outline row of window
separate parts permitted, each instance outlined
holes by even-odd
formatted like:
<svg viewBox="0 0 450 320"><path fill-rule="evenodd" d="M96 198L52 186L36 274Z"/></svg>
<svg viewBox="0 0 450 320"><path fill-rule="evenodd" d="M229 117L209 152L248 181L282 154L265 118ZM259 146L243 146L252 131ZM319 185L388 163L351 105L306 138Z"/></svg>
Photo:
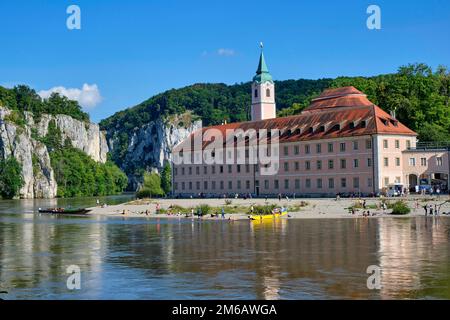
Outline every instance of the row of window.
<svg viewBox="0 0 450 320"><path fill-rule="evenodd" d="M335 165L335 160L331 159L327 161L318 160L314 161L314 168L321 171L324 166L326 162L328 169L333 169L338 166ZM289 162L283 162L283 168L285 172L289 172L292 169L298 172L300 169L300 161L293 162L294 167L292 168L291 167ZM250 173L250 164L241 165L235 165L235 170L237 174L243 172L242 167L243 165L246 173ZM203 166L203 174L216 174L216 166L207 166ZM339 164L339 169L347 169L347 159L340 159ZM312 161L306 160L308 161L304 161L304 170L311 170L313 165ZM352 164L352 168L360 168L360 159L353 159ZM372 167L372 158L367 158L366 163L367 167ZM227 173L233 173L233 165L227 165ZM219 173L224 173L224 165L217 166ZM188 167L187 174L191 176L193 171L192 167ZM200 173L200 168L198 165L195 169L195 172L198 176ZM181 170L181 175L186 175L186 168L182 167ZM174 168L174 175L178 175L178 168ZM278 168L276 162L274 166L277 172ZM258 165L256 165L256 171L258 171ZM212 168L208 171L208 167ZM265 166L267 169L268 165Z"/></svg>
<svg viewBox="0 0 450 320"><path fill-rule="evenodd" d="M307 189L313 188L322 189L327 188L333 190L338 183L340 188L345 188L350 187L349 182L352 182L352 187L356 189L360 188L360 177L355 177L351 179L346 178L334 179L336 178L323 179L322 178L312 179L308 178L304 180L304 187ZM225 190L225 181L203 181L203 187L200 181L195 181L195 190L197 191L218 190L216 189ZM236 187L237 190L242 190L244 186L247 191L250 191L251 185L250 180L240 181L242 180L232 181L227 181L227 190L232 191ZM293 187L297 190L301 188L300 179L296 179L292 181L288 179L284 179L282 182L285 190L289 189ZM280 181L277 179L272 181L268 180L263 180L263 188L268 191L272 188L276 190L280 190ZM187 190L192 191L194 185L192 181L187 182L180 182L182 183L175 182L174 186L175 190L179 190L179 186L181 186L181 190ZM373 183L372 178L367 178L367 187L372 187ZM259 180L255 180L256 187L259 187ZM290 185L293 181L293 186Z"/></svg>
<svg viewBox="0 0 450 320"><path fill-rule="evenodd" d="M389 141L386 139L384 139L383 142L383 147L384 149L388 149L389 147ZM400 140L396 139L394 142L395 147L396 149L400 149ZM406 148L409 149L411 148L411 142L410 140L406 140Z"/></svg>
<svg viewBox="0 0 450 320"><path fill-rule="evenodd" d="M438 166L442 166L443 164L443 158L441 157L436 157L436 165ZM421 159L420 157L420 165L423 166L427 166L428 160L427 162L427 158L422 157ZM416 166L416 158L412 157L410 158L409 159L409 165L412 166Z"/></svg>

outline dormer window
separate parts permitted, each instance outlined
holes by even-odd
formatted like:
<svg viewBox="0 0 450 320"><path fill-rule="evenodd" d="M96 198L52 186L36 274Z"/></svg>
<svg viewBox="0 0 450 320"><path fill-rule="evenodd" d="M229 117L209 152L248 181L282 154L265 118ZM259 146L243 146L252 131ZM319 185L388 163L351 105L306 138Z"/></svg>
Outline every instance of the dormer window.
<svg viewBox="0 0 450 320"><path fill-rule="evenodd" d="M335 131L339 131L341 128L340 124L336 124L333 126L333 130Z"/></svg>
<svg viewBox="0 0 450 320"><path fill-rule="evenodd" d="M308 133L312 134L314 132L314 128L313 127L309 127L308 132Z"/></svg>
<svg viewBox="0 0 450 320"><path fill-rule="evenodd" d="M381 120L384 125L387 126L388 126L388 120L383 118Z"/></svg>
<svg viewBox="0 0 450 320"><path fill-rule="evenodd" d="M391 119L390 121L393 125L397 127L398 125L398 121L394 119Z"/></svg>
<svg viewBox="0 0 450 320"><path fill-rule="evenodd" d="M296 129L295 132L296 135L300 135L301 131L300 129Z"/></svg>
<svg viewBox="0 0 450 320"><path fill-rule="evenodd" d="M325 126L323 125L319 127L319 132L325 132Z"/></svg>
<svg viewBox="0 0 450 320"><path fill-rule="evenodd" d="M362 128L366 128L367 124L367 122L368 121L365 120L361 121L361 126Z"/></svg>
<svg viewBox="0 0 450 320"><path fill-rule="evenodd" d="M349 125L350 130L351 129L354 129L355 127L355 122L351 122Z"/></svg>

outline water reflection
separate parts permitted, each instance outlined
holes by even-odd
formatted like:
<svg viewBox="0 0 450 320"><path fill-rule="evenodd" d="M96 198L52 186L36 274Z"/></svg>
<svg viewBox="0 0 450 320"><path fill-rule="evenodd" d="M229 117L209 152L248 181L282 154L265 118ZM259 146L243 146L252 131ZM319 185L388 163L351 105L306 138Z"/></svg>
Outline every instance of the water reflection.
<svg viewBox="0 0 450 320"><path fill-rule="evenodd" d="M243 299L382 298L450 298L449 286L450 272L449 242L450 220L445 218L281 220L273 222L251 222L205 221L95 217L91 218L59 218L43 215L21 217L0 214L0 288L9 291L7 298L81 298L164 299L213 298ZM72 264L79 265L82 271L82 290L72 292L67 290L65 268ZM368 265L379 265L382 269L382 290L368 290L366 286Z"/></svg>

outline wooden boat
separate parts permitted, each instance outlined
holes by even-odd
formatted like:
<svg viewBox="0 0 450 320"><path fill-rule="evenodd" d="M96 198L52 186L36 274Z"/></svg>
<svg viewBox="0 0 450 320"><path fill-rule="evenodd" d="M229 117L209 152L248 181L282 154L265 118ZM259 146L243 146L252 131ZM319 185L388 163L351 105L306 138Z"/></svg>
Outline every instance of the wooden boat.
<svg viewBox="0 0 450 320"><path fill-rule="evenodd" d="M91 211L92 210L90 210L83 208L50 208L46 209L38 209L39 213L59 214L69 214L73 215L80 214L86 214Z"/></svg>
<svg viewBox="0 0 450 320"><path fill-rule="evenodd" d="M271 214L255 215L250 215L250 220L256 221L272 219L280 218L281 217L287 215L287 211L282 211L284 212L279 212Z"/></svg>

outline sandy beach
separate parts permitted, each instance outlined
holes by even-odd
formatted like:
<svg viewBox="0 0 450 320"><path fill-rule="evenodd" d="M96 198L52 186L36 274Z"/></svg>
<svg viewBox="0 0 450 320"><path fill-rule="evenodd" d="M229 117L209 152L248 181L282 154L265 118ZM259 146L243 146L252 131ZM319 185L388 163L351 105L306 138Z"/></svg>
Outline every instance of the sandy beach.
<svg viewBox="0 0 450 320"><path fill-rule="evenodd" d="M137 200L122 204L108 206L100 206L89 208L91 215L119 216L153 218L185 218L185 214L179 214L175 208L170 215L170 206L179 206L185 208L194 208L201 204L207 204L215 209L209 213L221 213L221 207L243 211L242 212L230 213L225 213L225 219L238 220L247 220L249 215L249 210L250 206L270 204L274 204L279 207L283 206L288 208L288 216L283 218L291 219L344 218L355 218L364 217L363 212L370 212L369 218L396 217L405 217L424 216L425 212L423 206L428 205L437 206L441 205L440 210L440 216L446 217L450 216L442 213L450 213L450 202L444 202L450 200L449 196L442 196L439 198L428 196L411 196L401 199L405 201L411 209L410 213L406 215L391 215L389 209L384 211L380 208L381 198L368 198L362 199L352 198L348 198L337 200L333 198L313 198L281 199L281 201L272 198L265 201L265 199L230 199L231 203L226 204L224 199L159 199ZM362 203L365 199L366 205L366 209L360 208L355 210L354 215L348 209L358 203ZM209 214L201 218L204 219L222 219L218 217L213 217ZM163 212L159 214L155 212L158 203ZM385 198L386 200L394 202L400 198Z"/></svg>

